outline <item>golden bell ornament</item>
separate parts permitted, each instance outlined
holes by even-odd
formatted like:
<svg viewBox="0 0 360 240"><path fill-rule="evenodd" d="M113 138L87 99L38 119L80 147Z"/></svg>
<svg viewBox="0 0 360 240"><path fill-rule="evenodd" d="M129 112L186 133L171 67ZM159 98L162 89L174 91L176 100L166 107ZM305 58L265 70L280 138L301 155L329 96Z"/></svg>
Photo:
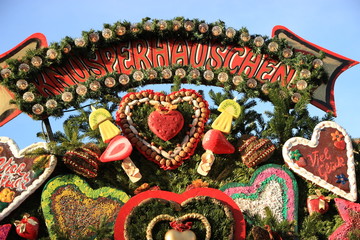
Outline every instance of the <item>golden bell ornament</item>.
<svg viewBox="0 0 360 240"><path fill-rule="evenodd" d="M164 240L196 240L196 236L194 232L190 230L188 230L181 232L177 231L173 229L170 229L165 235L165 236Z"/></svg>

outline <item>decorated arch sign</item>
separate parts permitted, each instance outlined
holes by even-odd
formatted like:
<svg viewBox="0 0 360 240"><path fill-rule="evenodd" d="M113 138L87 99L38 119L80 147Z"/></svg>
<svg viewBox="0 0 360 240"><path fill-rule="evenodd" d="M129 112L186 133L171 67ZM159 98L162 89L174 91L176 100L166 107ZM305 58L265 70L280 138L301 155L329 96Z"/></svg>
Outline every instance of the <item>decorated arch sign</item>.
<svg viewBox="0 0 360 240"><path fill-rule="evenodd" d="M230 27L226 28L222 22L208 24L202 21L177 18L169 21L144 19L141 23L133 24L126 22L119 22L113 25L105 25L102 31L84 32L81 37L74 39L67 37L61 42L50 45L43 44L41 48L26 53L21 58L11 59L11 53L23 47L23 43L9 52L1 55L1 83L7 90L7 98L3 98L4 91L0 92L3 106L7 106L10 95L20 110L29 114L37 120L50 116L61 116L64 109L77 106L87 99L96 99L116 96L120 92L130 88L148 84L169 83L178 82L211 85L237 90L265 100L271 100L268 96L272 89L284 89L295 104L303 97L311 96L312 103L323 110L336 114L333 89L335 81L341 72L358 63L306 41L281 25L273 28L273 37L269 38L258 35L250 35L247 29L236 30ZM2 106L0 114L5 117L8 108ZM42 39L43 35L33 35L31 40ZM2 117L0 122L4 124L10 118Z"/></svg>

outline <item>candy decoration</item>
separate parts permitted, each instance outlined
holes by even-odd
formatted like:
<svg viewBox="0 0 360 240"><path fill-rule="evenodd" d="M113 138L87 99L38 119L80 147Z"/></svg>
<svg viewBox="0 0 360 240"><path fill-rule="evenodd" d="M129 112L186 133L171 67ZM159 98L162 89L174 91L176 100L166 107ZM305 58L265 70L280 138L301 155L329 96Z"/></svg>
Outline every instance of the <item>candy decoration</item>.
<svg viewBox="0 0 360 240"><path fill-rule="evenodd" d="M242 136L240 140L240 146L238 149L241 154L241 158L244 164L249 167L253 167L269 159L275 150L275 146L273 145L269 139L259 139L255 136Z"/></svg>
<svg viewBox="0 0 360 240"><path fill-rule="evenodd" d="M100 161L99 160L100 155L100 151L95 144L87 144L82 147L78 148L71 151L66 152L63 158L63 160L66 166L76 173L81 175L87 178L93 178L97 176Z"/></svg>
<svg viewBox="0 0 360 240"><path fill-rule="evenodd" d="M38 235L39 226L39 222L37 218L36 217L32 217L28 214L25 214L22 219L23 220L18 220L14 222L14 224L16 227L16 233L21 237L30 240L36 240Z"/></svg>
<svg viewBox="0 0 360 240"><path fill-rule="evenodd" d="M281 222L285 220L290 221L297 221L298 197L298 189L296 180L293 174L285 167L274 164L268 164L260 167L255 171L248 184L238 183L235 182L226 184L219 189L232 198L237 204L244 214L246 216L251 218L257 215L264 219L267 215L265 209L269 208L277 222Z"/></svg>
<svg viewBox="0 0 360 240"><path fill-rule="evenodd" d="M135 165L129 156L130 156L131 153L133 148L131 144L127 138L123 136L119 135L112 139L106 149L100 157L100 161L103 162L122 160L122 167L129 178L132 182L136 182L140 180L142 177L140 171Z"/></svg>
<svg viewBox="0 0 360 240"><path fill-rule="evenodd" d="M5 225L0 225L0 240L6 240L12 225L10 224L3 224Z"/></svg>
<svg viewBox="0 0 360 240"><path fill-rule="evenodd" d="M324 121L316 125L311 140L298 137L292 138L286 141L283 147L282 153L286 164L295 172L306 179L338 195L351 201L357 201L357 196L356 175L352 143L351 139L344 129L334 122L330 121ZM345 142L345 148L342 147ZM302 163L296 163L302 160Z"/></svg>
<svg viewBox="0 0 360 240"><path fill-rule="evenodd" d="M85 239L95 239L98 233L93 229L98 227L101 222L107 226L112 228L119 211L123 204L130 199L126 193L117 189L108 187L104 187L97 189L92 189L83 179L76 175L63 175L55 178L48 182L42 193L41 200L41 205L44 215L46 225L49 233L50 239L55 240L61 237L58 235L66 236L66 239L72 240Z"/></svg>
<svg viewBox="0 0 360 240"><path fill-rule="evenodd" d="M21 151L12 139L5 137L0 137L0 176L1 180L0 189L0 221L16 208L39 187L41 186L52 173L55 168L57 161L54 155L29 156L26 154L42 149L47 149L47 144L44 142L36 143L29 146L22 150Z"/></svg>
<svg viewBox="0 0 360 240"><path fill-rule="evenodd" d="M215 129L219 130L225 133L230 133L231 127L232 122L233 118L237 118L239 117L241 113L241 109L240 105L236 102L236 99L232 100L231 99L227 99L227 100L222 101L219 106L218 109L221 113L215 120L212 125L212 128Z"/></svg>
<svg viewBox="0 0 360 240"><path fill-rule="evenodd" d="M355 234L357 238L356 239L360 238L359 232L360 226L360 204L347 201L343 199L337 198L334 199L335 202L340 215L345 222L339 227L329 236L329 240L339 240L337 239L345 240L349 240L349 234L351 233Z"/></svg>
<svg viewBox="0 0 360 240"><path fill-rule="evenodd" d="M156 110L151 113L148 118L148 124L151 131L161 139L167 141L174 137L180 132L183 127L184 123L184 118L180 112L175 110L178 107L175 105L168 104L165 106L161 106L159 105L155 106Z"/></svg>
<svg viewBox="0 0 360 240"><path fill-rule="evenodd" d="M234 153L235 149L233 145L228 141L224 135L220 130L212 129L208 131L207 131L202 141L202 145L203 147L206 151L205 152L201 157L201 161L198 167L197 172L202 175L206 176L210 170L215 158L214 154L230 154Z"/></svg>
<svg viewBox="0 0 360 240"><path fill-rule="evenodd" d="M329 203L331 199L330 197L326 197L321 194L320 190L316 189L315 191L316 195L312 195L308 196L307 201L307 207L310 214L311 215L315 212L317 212L323 214L327 212L329 208Z"/></svg>
<svg viewBox="0 0 360 240"><path fill-rule="evenodd" d="M89 121L90 127L93 130L99 128L102 139L105 143L108 143L111 139L120 134L120 130L111 122L112 118L111 114L106 109L102 108L96 109L92 106L91 105L92 111L92 112L89 117Z"/></svg>

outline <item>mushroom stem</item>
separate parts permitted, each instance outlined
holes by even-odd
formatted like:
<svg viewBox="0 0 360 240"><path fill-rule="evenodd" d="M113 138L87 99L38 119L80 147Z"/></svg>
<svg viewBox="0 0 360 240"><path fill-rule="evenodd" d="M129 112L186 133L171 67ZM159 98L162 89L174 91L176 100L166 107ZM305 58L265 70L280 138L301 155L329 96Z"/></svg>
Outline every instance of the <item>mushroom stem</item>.
<svg viewBox="0 0 360 240"><path fill-rule="evenodd" d="M212 166L215 160L215 157L212 151L210 150L206 150L204 154L202 154L201 159L201 161L198 167L197 171L200 175L207 176L207 175L211 169Z"/></svg>
<svg viewBox="0 0 360 240"><path fill-rule="evenodd" d="M135 183L135 182L139 181L142 177L142 176L139 169L138 169L134 163L131 159L130 157L126 157L126 158L122 160L122 165L121 165L125 172L128 176L131 182Z"/></svg>

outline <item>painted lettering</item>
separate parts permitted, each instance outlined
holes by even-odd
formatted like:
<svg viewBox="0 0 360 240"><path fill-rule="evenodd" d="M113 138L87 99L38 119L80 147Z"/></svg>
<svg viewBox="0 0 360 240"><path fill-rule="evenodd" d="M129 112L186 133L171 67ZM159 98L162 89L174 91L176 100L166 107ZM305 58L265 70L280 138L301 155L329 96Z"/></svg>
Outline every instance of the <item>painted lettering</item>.
<svg viewBox="0 0 360 240"><path fill-rule="evenodd" d="M27 189L27 184L31 181L30 176L30 172L26 172L22 171L26 168L26 163L22 163L18 164L14 162L14 157L11 157L7 159L6 157L1 157L0 160L0 187L6 187L8 188L15 189L18 191L23 191Z"/></svg>
<svg viewBox="0 0 360 240"><path fill-rule="evenodd" d="M117 43L116 45L101 49L96 50L91 56L86 56L69 55L61 66L57 65L53 65L45 68L41 73L34 75L33 82L42 95L47 96L61 94L65 88L84 82L91 76L95 76L100 77L112 72L130 74L135 69L147 69L155 67L159 67L177 65L190 65L195 68L204 67L207 69L212 68L228 68L232 74L239 74L244 73L250 78L255 78L261 83L278 81L284 86L288 85L296 76L296 70L287 65L268 58L268 56L263 54L255 54L250 48L231 45L225 45L215 41L202 42L198 42L182 39L172 39L168 40L160 39L147 40L143 39L139 39L130 41Z"/></svg>

